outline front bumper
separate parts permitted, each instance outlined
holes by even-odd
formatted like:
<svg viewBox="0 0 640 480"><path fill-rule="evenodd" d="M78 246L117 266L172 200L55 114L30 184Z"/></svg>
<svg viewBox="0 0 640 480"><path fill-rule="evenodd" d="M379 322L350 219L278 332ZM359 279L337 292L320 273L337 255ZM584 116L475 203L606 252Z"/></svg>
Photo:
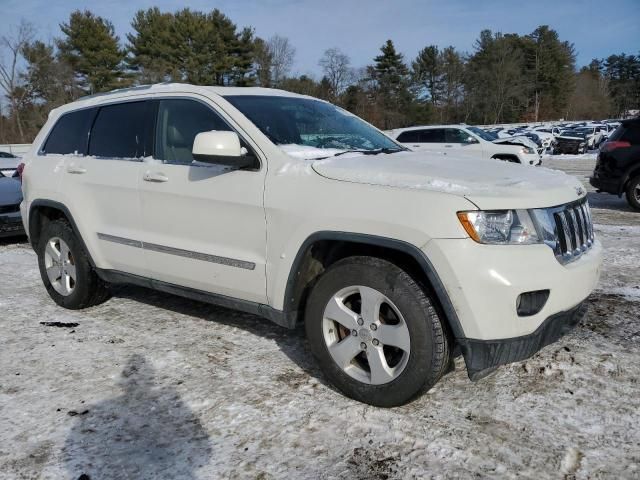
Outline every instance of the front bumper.
<svg viewBox="0 0 640 480"><path fill-rule="evenodd" d="M519 155L520 159L520 162L525 165L538 166L542 163L541 157L542 158L541 154L537 153L533 153L535 154L521 154Z"/></svg>
<svg viewBox="0 0 640 480"><path fill-rule="evenodd" d="M540 331L549 319L571 311L583 302L595 288L599 277L602 259L602 246L597 239L591 248L576 260L567 264L560 264L549 247L545 245L482 245L468 239L443 239L431 240L422 249L437 272L455 311L460 325L456 340L461 345L470 375L501 364L526 358L545 345L548 338L560 338ZM519 316L516 309L518 298L522 293L549 289L549 295L543 307L535 314L528 316ZM477 345L485 345L493 354L474 353L483 349ZM503 353L505 349L510 351L521 349L521 353ZM543 340L530 340L539 337Z"/></svg>
<svg viewBox="0 0 640 480"><path fill-rule="evenodd" d="M575 307L567 311L558 313L549 317L531 334L515 338L496 340L459 339L459 343L464 356L469 378L473 381L481 379L500 365L521 361L527 359L546 346L556 341L570 331L583 319L587 312L588 302L584 301Z"/></svg>
<svg viewBox="0 0 640 480"><path fill-rule="evenodd" d="M16 213L4 214L0 214L0 238L5 237L16 236L20 236L25 234L24 226L23 225L20 212L14 212Z"/></svg>

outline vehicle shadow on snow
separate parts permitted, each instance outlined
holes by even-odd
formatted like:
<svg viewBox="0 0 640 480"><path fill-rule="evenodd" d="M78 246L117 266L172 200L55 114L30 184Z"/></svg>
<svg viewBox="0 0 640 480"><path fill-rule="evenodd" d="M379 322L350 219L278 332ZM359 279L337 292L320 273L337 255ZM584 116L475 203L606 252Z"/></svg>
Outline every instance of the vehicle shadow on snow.
<svg viewBox="0 0 640 480"><path fill-rule="evenodd" d="M67 412L77 419L66 440L63 455L72 479L173 479L196 479L196 469L208 463L212 453L211 441L197 417L182 400L175 389L162 386L156 381L153 367L140 355L135 354L129 358L118 380L118 386L123 390L121 395L87 407L81 411Z"/></svg>
<svg viewBox="0 0 640 480"><path fill-rule="evenodd" d="M140 287L122 286L115 289L114 296L129 299L155 307L198 318L215 323L241 329L251 334L263 337L275 341L281 351L308 375L314 378L330 389L337 391L331 384L326 381L314 360L312 354L307 345L302 322L293 330L282 327L264 318L251 314L237 311L173 295L158 292ZM285 374L280 380L286 381L291 380L294 384L296 379L288 378Z"/></svg>
<svg viewBox="0 0 640 480"><path fill-rule="evenodd" d="M13 245L27 244L28 242L28 238L23 235L19 235L21 236L1 237L0 238L0 246Z"/></svg>

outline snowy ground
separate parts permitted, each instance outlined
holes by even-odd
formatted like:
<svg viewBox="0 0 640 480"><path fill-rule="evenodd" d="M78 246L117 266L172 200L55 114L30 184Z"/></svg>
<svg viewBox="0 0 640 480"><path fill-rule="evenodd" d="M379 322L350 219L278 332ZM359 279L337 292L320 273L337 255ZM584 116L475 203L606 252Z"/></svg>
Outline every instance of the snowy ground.
<svg viewBox="0 0 640 480"><path fill-rule="evenodd" d="M574 332L527 361L505 367L476 384L469 382L461 363L430 392L405 407L386 410L370 407L346 399L327 385L315 367L300 331L292 333L259 318L136 288L122 288L111 301L90 310L71 312L56 307L41 286L34 253L23 243L1 242L0 250L0 479L79 479L83 473L92 479L355 478L640 478L640 214L632 212L621 198L590 193L598 235L606 247L606 256L601 284L592 298L590 315ZM584 181L593 167L593 157L572 161L545 157L545 165L571 172ZM74 328L43 326L41 322L77 322Z"/></svg>

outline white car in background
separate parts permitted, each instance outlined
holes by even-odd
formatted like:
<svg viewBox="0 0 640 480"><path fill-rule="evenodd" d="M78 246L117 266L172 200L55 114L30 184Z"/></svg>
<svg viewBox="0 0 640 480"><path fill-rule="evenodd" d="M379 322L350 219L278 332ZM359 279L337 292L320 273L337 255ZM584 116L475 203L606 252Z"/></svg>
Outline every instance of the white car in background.
<svg viewBox="0 0 640 480"><path fill-rule="evenodd" d="M587 148L590 150L597 149L604 140L603 130L605 130L598 126L588 125L587 126L574 129L577 132L586 134Z"/></svg>
<svg viewBox="0 0 640 480"><path fill-rule="evenodd" d="M548 129L535 129L529 130L534 134L538 135L542 143L542 147L543 151L545 151L551 148L553 144L553 141L556 135L553 134L550 128ZM558 130L556 134L559 134L559 129L555 129Z"/></svg>
<svg viewBox="0 0 640 480"><path fill-rule="evenodd" d="M553 137L560 135L561 130L562 129L556 126L538 126L540 127L535 127L531 130L535 133L539 135L544 134L549 134Z"/></svg>
<svg viewBox="0 0 640 480"><path fill-rule="evenodd" d="M497 159L525 165L541 165L541 157L534 147L523 145L521 140L517 142L495 143L492 136L480 128L464 125L436 125L432 126L421 126L391 130L389 134L392 138L415 151L439 152L445 155L460 156L471 156L484 159ZM502 142L509 139L501 139Z"/></svg>

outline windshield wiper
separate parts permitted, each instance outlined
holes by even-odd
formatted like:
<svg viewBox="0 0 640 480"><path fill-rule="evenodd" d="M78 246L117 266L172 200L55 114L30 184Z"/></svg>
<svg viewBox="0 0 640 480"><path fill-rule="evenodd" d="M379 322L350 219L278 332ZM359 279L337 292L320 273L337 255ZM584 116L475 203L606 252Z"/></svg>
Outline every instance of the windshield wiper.
<svg viewBox="0 0 640 480"><path fill-rule="evenodd" d="M314 158L310 160L321 160L329 158L335 157L349 153L360 153L366 155L389 154L407 150L402 148L388 148L383 148L369 150L361 149L351 149L342 151L330 156Z"/></svg>

